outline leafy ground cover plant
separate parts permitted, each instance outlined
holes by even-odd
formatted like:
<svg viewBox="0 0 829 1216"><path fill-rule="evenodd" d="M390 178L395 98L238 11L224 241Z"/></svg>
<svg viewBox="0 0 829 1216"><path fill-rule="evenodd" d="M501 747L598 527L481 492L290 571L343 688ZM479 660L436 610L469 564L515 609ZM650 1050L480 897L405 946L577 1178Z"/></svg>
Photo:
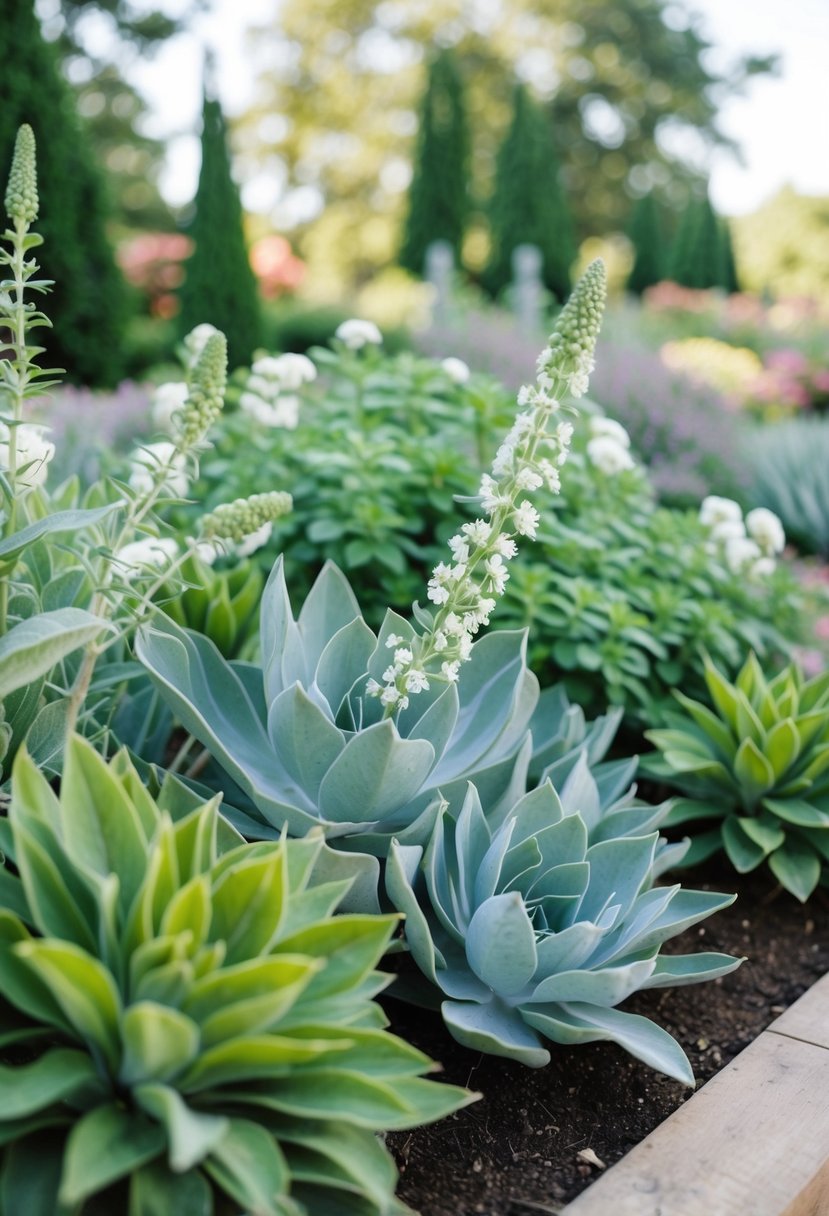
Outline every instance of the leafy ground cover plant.
<svg viewBox="0 0 829 1216"><path fill-rule="evenodd" d="M466 1091L424 1079L430 1060L385 1030L385 1017L372 999L389 981L374 970L395 926L396 917L332 916L350 881L314 878L323 838L245 845L218 817L217 800L197 806L167 783L155 803L123 752L108 765L77 736L70 743L59 799L24 751L17 758L4 850L17 869L0 868L0 1043L10 1062L0 1066L0 1211L40 1216L126 1212L136 1216L254 1212L267 1216L345 1213L385 1216L409 1210L393 1199L397 1172L374 1132L440 1118L472 1099Z"/></svg>
<svg viewBox="0 0 829 1216"><path fill-rule="evenodd" d="M824 874L829 857L829 674L824 673L807 681L793 664L768 681L752 653L732 685L708 658L705 665L708 702L697 702L678 690L675 694L684 712L670 713L666 729L645 732L659 752L644 759L644 770L682 792L664 821L668 825L695 823L716 818L723 822L696 835L689 858L698 860L722 848L738 872L749 872L765 862L782 885L803 902L811 894Z"/></svg>
<svg viewBox="0 0 829 1216"><path fill-rule="evenodd" d="M752 502L768 506L781 518L787 534L802 552L829 557L829 421L823 418L801 418L758 429L753 435L749 451L751 456L752 480L749 497Z"/></svg>
<svg viewBox="0 0 829 1216"><path fill-rule="evenodd" d="M34 138L26 125L19 131L5 202L12 226L4 233L8 248L0 251L0 263L9 269L0 291L0 314L9 333L9 357L3 361L0 389L0 471L2 475L2 526L0 537L0 761L7 776L15 752L27 736L38 763L59 770L64 738L77 726L100 737L107 732L116 664L97 683L106 693L96 700L96 671L103 656L122 646L139 620L156 610L152 601L163 585L181 587L180 567L196 553L243 544L290 507L290 496L277 491L221 505L202 517L182 546L164 531L158 511L162 504L186 493L211 426L222 407L226 373L225 341L211 326L188 338L188 379L177 386L172 412L174 435L168 440L143 446L134 453L127 481L94 483L83 496L76 481L50 492L44 483L56 449L43 426L30 424L26 410L54 384L56 372L39 368L37 360L43 349L31 343L32 330L50 323L33 299L49 289L30 253L43 242L31 228L39 213Z"/></svg>
<svg viewBox="0 0 829 1216"><path fill-rule="evenodd" d="M406 940L416 964L433 989L408 988L408 996L439 1004L444 1022L455 1039L474 1050L511 1057L536 1068L550 1062L543 1039L568 1044L610 1039L658 1070L693 1085L691 1066L675 1039L646 1018L619 1010L617 1006L637 989L698 982L728 973L740 960L718 953L660 956L661 943L732 901L734 897L652 885L658 840L656 833L588 844L587 826L579 814L565 814L551 783L526 795L500 819L485 813L472 786L456 819L446 811L439 818L426 848L393 843L386 871L386 889L394 905L406 914Z"/></svg>

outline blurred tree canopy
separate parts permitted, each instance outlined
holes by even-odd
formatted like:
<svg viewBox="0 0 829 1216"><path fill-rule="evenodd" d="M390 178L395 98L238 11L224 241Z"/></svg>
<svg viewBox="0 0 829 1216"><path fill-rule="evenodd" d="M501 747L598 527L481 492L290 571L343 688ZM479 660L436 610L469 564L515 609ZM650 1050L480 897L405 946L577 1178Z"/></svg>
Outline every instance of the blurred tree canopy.
<svg viewBox="0 0 829 1216"><path fill-rule="evenodd" d="M568 197L580 203L575 217L580 238L623 228L634 196L655 188L664 202L680 205L694 172L685 162L689 150L728 142L716 123L720 100L753 73L770 70L771 60L745 59L722 71L710 66L707 43L691 16L684 17L670 0L513 0L498 5L472 0L283 0L272 24L255 32L250 53L260 56L259 102L239 124L248 155L286 178L287 190L277 218L303 229L305 255L314 265L337 258L345 274L363 277L393 258L416 132L416 106L425 86L425 61L435 47L453 47L468 84L468 104L473 143L471 188L482 206L491 191L496 150L510 122L512 88L516 73L543 98Z"/></svg>
<svg viewBox="0 0 829 1216"><path fill-rule="evenodd" d="M813 296L829 304L829 197L799 195L789 186L784 188L753 214L731 221L742 286L748 290L771 291L778 296Z"/></svg>
<svg viewBox="0 0 829 1216"><path fill-rule="evenodd" d="M106 171L118 221L127 226L148 229L166 229L172 227L172 217L158 190L157 181L164 155L164 144L144 134L140 123L147 110L142 98L123 73L135 57L151 55L168 39L181 29L205 0L191 0L178 17L172 18L161 9L131 0L37 0L35 6L48 39L55 41L63 69L76 94L79 111L86 121L98 161ZM32 3L32 0L0 0L0 11Z"/></svg>

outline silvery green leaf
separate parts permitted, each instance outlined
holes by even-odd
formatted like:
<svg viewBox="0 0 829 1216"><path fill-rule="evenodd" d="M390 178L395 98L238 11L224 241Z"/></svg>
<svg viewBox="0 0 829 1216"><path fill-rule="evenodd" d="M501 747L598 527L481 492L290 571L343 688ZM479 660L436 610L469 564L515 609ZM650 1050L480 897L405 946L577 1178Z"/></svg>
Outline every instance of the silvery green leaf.
<svg viewBox="0 0 829 1216"><path fill-rule="evenodd" d="M445 1024L457 1041L473 1050L514 1059L530 1067L543 1067L550 1062L550 1052L543 1047L539 1038L516 1010L496 1000L481 1004L448 1000L443 1002L441 1010Z"/></svg>
<svg viewBox="0 0 829 1216"><path fill-rule="evenodd" d="M650 875L657 839L657 835L601 842L589 848L586 855L590 868L590 878L579 912L580 918L594 919L609 896L613 895L613 902L620 904L624 916Z"/></svg>
<svg viewBox="0 0 829 1216"><path fill-rule="evenodd" d="M291 780L315 802L325 775L346 746L343 734L298 683L282 691L271 704L268 716L268 735L278 763Z"/></svg>
<svg viewBox="0 0 829 1216"><path fill-rule="evenodd" d="M403 740L390 720L386 720L353 736L328 770L319 790L319 809L324 818L335 823L379 822L396 807L411 800L421 787L433 764L434 748L424 740Z"/></svg>
<svg viewBox="0 0 829 1216"><path fill-rule="evenodd" d="M598 824L601 811L599 792L588 765L586 750L582 750L572 770L560 790L561 803L566 814L578 813L587 825L588 831L592 831Z"/></svg>
<svg viewBox="0 0 829 1216"><path fill-rule="evenodd" d="M49 673L64 658L112 627L99 617L79 608L62 608L32 616L15 624L0 640L0 698L4 698L13 692Z"/></svg>
<svg viewBox="0 0 829 1216"><path fill-rule="evenodd" d="M332 635L322 650L315 674L315 684L330 709L332 720L336 720L340 706L355 682L361 678L366 679L369 658L375 647L376 639L362 618L355 618Z"/></svg>
<svg viewBox="0 0 829 1216"><path fill-rule="evenodd" d="M692 955L679 955L663 956L658 959L651 975L642 987L649 988L686 985L716 978L731 972L739 966L742 960L720 953L709 952Z"/></svg>
<svg viewBox="0 0 829 1216"><path fill-rule="evenodd" d="M359 605L347 580L337 566L327 561L306 598L297 621L307 665L308 678L314 672L329 641L342 629L356 620L362 620Z"/></svg>
<svg viewBox="0 0 829 1216"><path fill-rule="evenodd" d="M606 966L596 970L577 969L560 971L541 981L524 1003L525 1007L537 1004L578 1001L603 1006L615 1006L641 987L653 973L655 964L652 958L614 967Z"/></svg>
<svg viewBox="0 0 829 1216"><path fill-rule="evenodd" d="M75 509L55 512L40 519L0 541L0 565L7 563L18 557L25 549L47 534L69 532L75 533L99 523L123 505L120 500L98 508L88 509Z"/></svg>
<svg viewBox="0 0 829 1216"><path fill-rule="evenodd" d="M467 957L472 970L482 981L500 995L513 996L526 987L535 973L537 961L534 930L519 892L510 892L493 896L479 905L469 924L466 940Z"/></svg>

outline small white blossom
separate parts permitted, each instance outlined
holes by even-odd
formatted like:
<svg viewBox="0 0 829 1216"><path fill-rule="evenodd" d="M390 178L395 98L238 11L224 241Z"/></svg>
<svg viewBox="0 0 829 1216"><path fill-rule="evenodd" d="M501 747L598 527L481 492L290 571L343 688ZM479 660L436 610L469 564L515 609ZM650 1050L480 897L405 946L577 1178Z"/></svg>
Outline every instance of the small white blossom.
<svg viewBox="0 0 829 1216"><path fill-rule="evenodd" d="M446 633L450 636L457 637L464 633L463 623L458 615L451 611L446 617L444 621L444 628Z"/></svg>
<svg viewBox="0 0 829 1216"><path fill-rule="evenodd" d="M761 580L771 576L774 572L776 568L776 563L773 557L763 556L756 560L752 565L749 572L751 578Z"/></svg>
<svg viewBox="0 0 829 1216"><path fill-rule="evenodd" d="M267 543L271 536L273 528L272 522L268 521L237 544L235 550L237 555L241 557L248 557L257 551Z"/></svg>
<svg viewBox="0 0 829 1216"><path fill-rule="evenodd" d="M589 422L591 436L596 437L606 436L612 439L625 448L630 448L630 436L624 427L612 418L600 416L593 416Z"/></svg>
<svg viewBox="0 0 829 1216"><path fill-rule="evenodd" d="M533 491L539 488L543 484L544 480L542 476L527 466L519 470L516 476L515 483L517 488L524 491Z"/></svg>
<svg viewBox="0 0 829 1216"><path fill-rule="evenodd" d="M382 692L382 687L377 680L370 678L366 685L366 693L370 696L379 696Z"/></svg>
<svg viewBox="0 0 829 1216"><path fill-rule="evenodd" d="M746 536L745 526L741 518L740 520L723 520L715 524L711 529L711 538L716 541L726 544L729 540L742 538Z"/></svg>
<svg viewBox="0 0 829 1216"><path fill-rule="evenodd" d="M380 701L385 706L392 706L399 705L401 698L401 694L394 684L390 683L384 688L380 694Z"/></svg>
<svg viewBox="0 0 829 1216"><path fill-rule="evenodd" d="M448 546L456 562L465 563L469 560L469 546L464 536L460 535L455 535L449 539Z"/></svg>
<svg viewBox="0 0 829 1216"><path fill-rule="evenodd" d="M471 374L468 365L461 359L454 357L446 357L441 362L441 367L452 381L457 384L464 384L468 382Z"/></svg>
<svg viewBox="0 0 829 1216"><path fill-rule="evenodd" d="M500 533L494 542L495 551L507 559L511 559L515 557L517 553L517 545L514 539L513 539L505 533Z"/></svg>
<svg viewBox="0 0 829 1216"><path fill-rule="evenodd" d="M406 680L406 688L408 692L415 694L430 688L428 677L424 671L417 669L413 669L407 673Z"/></svg>
<svg viewBox="0 0 829 1216"><path fill-rule="evenodd" d="M760 548L751 538L734 536L725 542L725 559L730 570L734 573L738 573L744 570L746 566L753 565L762 556Z"/></svg>
<svg viewBox="0 0 829 1216"><path fill-rule="evenodd" d="M574 432L574 427L572 423L566 421L558 424L555 432L555 436L559 444L564 447L568 447L571 443Z"/></svg>
<svg viewBox="0 0 829 1216"><path fill-rule="evenodd" d="M470 658L472 649L472 640L468 633L464 632L458 637L458 652L460 661L465 662Z"/></svg>
<svg viewBox="0 0 829 1216"><path fill-rule="evenodd" d="M45 438L47 428L39 425L25 424L16 427L16 483L19 492L25 492L43 485L46 481L48 465L55 453L55 445ZM8 470L10 457L9 446L9 428L0 422L0 466L4 470Z"/></svg>
<svg viewBox="0 0 829 1216"><path fill-rule="evenodd" d="M145 537L128 544L115 552L114 560L122 577L131 579L149 570L162 568L172 562L178 553L178 545L173 538Z"/></svg>
<svg viewBox="0 0 829 1216"><path fill-rule="evenodd" d="M317 367L306 355L289 352L277 357L274 361L276 367L275 374L282 388L291 391L299 389L305 384L313 382L317 377Z"/></svg>
<svg viewBox="0 0 829 1216"><path fill-rule="evenodd" d="M456 660L451 662L443 662L441 666L441 673L445 679L451 682L455 682L458 680L460 665L460 661Z"/></svg>
<svg viewBox="0 0 829 1216"><path fill-rule="evenodd" d="M736 501L715 495L710 495L703 499L700 509L699 516L700 523L706 526L712 526L722 522L742 521L742 509Z"/></svg>
<svg viewBox="0 0 829 1216"><path fill-rule="evenodd" d="M401 670L406 665L412 662L413 658L413 653L411 649L407 647L402 647L394 651L394 663L400 665Z"/></svg>
<svg viewBox="0 0 829 1216"><path fill-rule="evenodd" d="M535 539L540 518L539 513L528 500L524 500L513 510L512 521L517 533Z"/></svg>
<svg viewBox="0 0 829 1216"><path fill-rule="evenodd" d="M433 577L429 582L427 588L427 598L439 607L449 601L449 593L448 589Z"/></svg>
<svg viewBox="0 0 829 1216"><path fill-rule="evenodd" d="M547 459L543 459L539 461L538 467L541 474L549 489L554 493L559 493L561 488L560 474L557 468ZM566 456L566 452L561 454Z"/></svg>
<svg viewBox="0 0 829 1216"><path fill-rule="evenodd" d="M469 542L474 545L485 545L488 541L490 537L492 529L491 525L486 521L479 519L466 523L462 527L462 531L468 539Z"/></svg>
<svg viewBox="0 0 829 1216"><path fill-rule="evenodd" d="M504 565L504 559L500 554L496 553L486 559L485 566L487 574L493 583L493 589L498 596L504 593L505 585L509 578L509 574Z"/></svg>
<svg viewBox="0 0 829 1216"><path fill-rule="evenodd" d="M748 534L758 543L765 556L771 557L782 552L785 546L785 534L782 523L777 515L769 509L760 507L750 511L745 518L745 523Z"/></svg>
<svg viewBox="0 0 829 1216"><path fill-rule="evenodd" d="M589 376L584 372L579 371L572 374L569 379L568 386L571 397L579 398L585 395L589 387Z"/></svg>
<svg viewBox="0 0 829 1216"><path fill-rule="evenodd" d="M629 451L614 439L608 436L599 436L590 440L587 445L587 455L589 460L599 471L608 476L613 476L634 467L634 461Z"/></svg>
<svg viewBox="0 0 829 1216"><path fill-rule="evenodd" d="M176 431L176 417L186 402L189 391L188 386L184 381L179 382L167 382L157 386L152 395L151 408L152 423L156 429L172 433Z"/></svg>
<svg viewBox="0 0 829 1216"><path fill-rule="evenodd" d="M479 494L482 500L482 509L489 514L493 513L499 506L508 505L509 499L500 492L500 487L493 477L488 474L484 474L481 480Z"/></svg>
<svg viewBox="0 0 829 1216"><path fill-rule="evenodd" d="M167 440L148 444L134 452L131 459L131 469L129 477L129 486L140 495L151 492L156 483L161 467L166 470L161 486L161 491L178 498L186 496L189 482L187 474L185 457L177 451L175 444Z"/></svg>
<svg viewBox="0 0 829 1216"><path fill-rule="evenodd" d="M436 631L434 638L433 645L436 652L442 652L448 647L448 639L445 633L441 631Z"/></svg>
<svg viewBox="0 0 829 1216"><path fill-rule="evenodd" d="M400 645L404 640L402 636L392 633L386 638L385 646L390 649L394 648Z"/></svg>
<svg viewBox="0 0 829 1216"><path fill-rule="evenodd" d="M367 345L382 345L382 334L376 324L371 321L353 318L340 323L335 332L335 337L342 341L350 350L358 350Z"/></svg>

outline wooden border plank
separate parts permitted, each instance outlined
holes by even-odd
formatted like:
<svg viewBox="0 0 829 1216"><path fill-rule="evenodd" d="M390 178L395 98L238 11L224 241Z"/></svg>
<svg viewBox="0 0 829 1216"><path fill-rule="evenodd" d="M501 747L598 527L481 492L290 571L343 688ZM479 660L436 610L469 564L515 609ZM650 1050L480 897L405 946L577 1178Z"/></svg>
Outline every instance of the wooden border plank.
<svg viewBox="0 0 829 1216"><path fill-rule="evenodd" d="M766 1032L781 1034L829 1049L829 975L826 975L768 1027Z"/></svg>
<svg viewBox="0 0 829 1216"><path fill-rule="evenodd" d="M563 1216L809 1216L829 1210L820 1206L829 1180L825 1170L829 1155L829 1049L785 1034L765 1032L689 1101L563 1211ZM789 1024L802 1029L807 1022L791 1019ZM824 996L817 995L812 1007L818 1009Z"/></svg>

